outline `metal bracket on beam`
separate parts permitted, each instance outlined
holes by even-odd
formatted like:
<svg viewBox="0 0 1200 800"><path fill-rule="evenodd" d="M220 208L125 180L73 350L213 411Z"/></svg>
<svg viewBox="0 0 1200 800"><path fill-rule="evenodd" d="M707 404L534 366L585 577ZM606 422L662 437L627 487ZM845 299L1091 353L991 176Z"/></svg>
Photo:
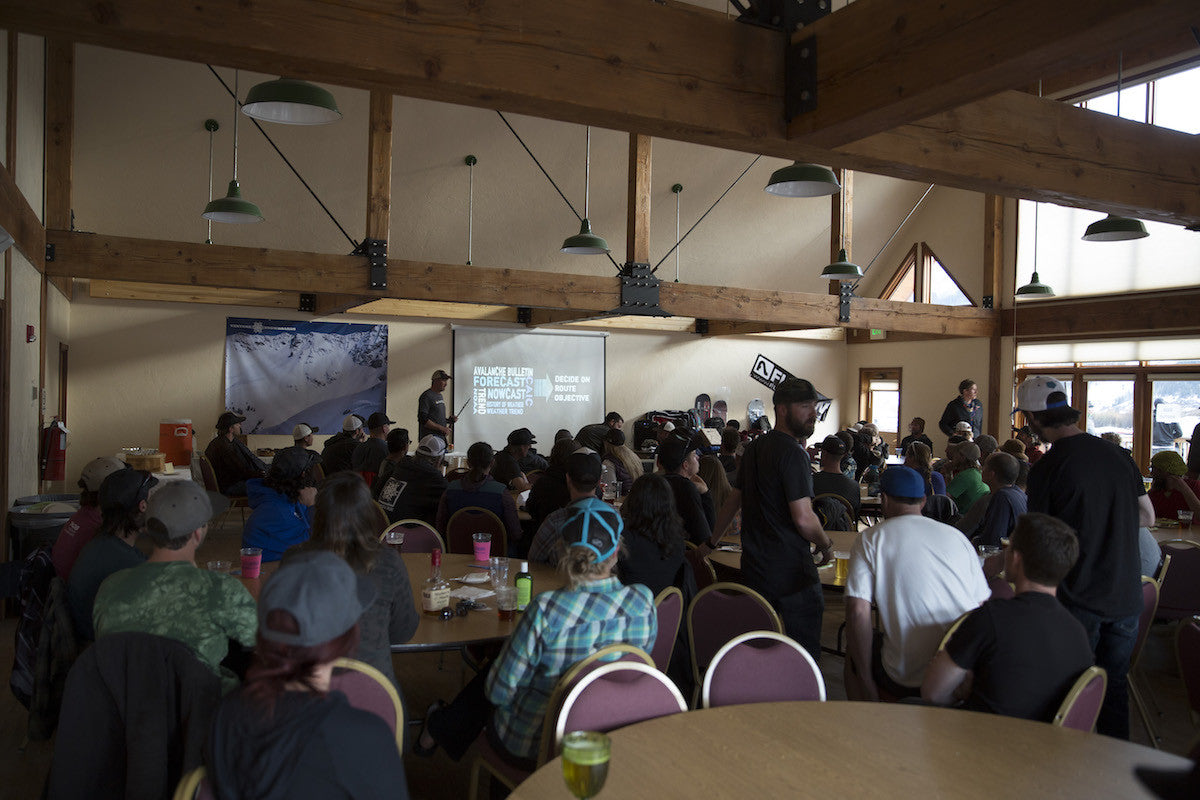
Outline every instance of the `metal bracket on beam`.
<svg viewBox="0 0 1200 800"><path fill-rule="evenodd" d="M850 312L851 300L853 296L853 287L851 283L847 282L843 282L840 287L839 300L839 311L838 322L847 323L850 321Z"/></svg>
<svg viewBox="0 0 1200 800"><path fill-rule="evenodd" d="M531 307L517 307L517 322L521 324L529 324L532 320Z"/></svg>
<svg viewBox="0 0 1200 800"><path fill-rule="evenodd" d="M376 290L385 290L387 286L387 242L383 239L365 238L353 253L356 255L363 255L367 257L369 269L369 288Z"/></svg>
<svg viewBox="0 0 1200 800"><path fill-rule="evenodd" d="M984 295L982 298L982 308L987 309L994 309L994 297L991 295Z"/></svg>
<svg viewBox="0 0 1200 800"><path fill-rule="evenodd" d="M785 53L785 118L788 123L801 114L815 110L817 106L817 43L815 37L810 36L798 42L789 44Z"/></svg>
<svg viewBox="0 0 1200 800"><path fill-rule="evenodd" d="M54 262L56 257L55 244L53 243L46 243L45 248L45 262Z"/></svg>
<svg viewBox="0 0 1200 800"><path fill-rule="evenodd" d="M696 318L695 323L695 332L700 335L707 335L709 332L709 319Z"/></svg>
<svg viewBox="0 0 1200 800"><path fill-rule="evenodd" d="M621 289L621 304L613 313L620 315L661 316L672 316L660 308L659 295L660 279L653 274L650 264L631 262L622 266L620 271Z"/></svg>
<svg viewBox="0 0 1200 800"><path fill-rule="evenodd" d="M316 294L312 293L299 293L298 311L315 313L316 309Z"/></svg>

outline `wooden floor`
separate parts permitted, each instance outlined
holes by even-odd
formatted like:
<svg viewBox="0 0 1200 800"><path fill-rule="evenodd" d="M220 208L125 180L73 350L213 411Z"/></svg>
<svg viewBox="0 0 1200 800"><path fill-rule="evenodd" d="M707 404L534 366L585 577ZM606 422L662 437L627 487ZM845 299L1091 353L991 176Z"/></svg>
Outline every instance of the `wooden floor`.
<svg viewBox="0 0 1200 800"><path fill-rule="evenodd" d="M32 742L23 746L26 712L9 690L0 692L0 800L24 800L38 797L52 761L52 742ZM1163 749L1182 755L1199 732L1191 726L1175 659L1173 644L1174 626L1157 625L1152 631L1142 658L1142 671L1148 679L1162 716L1156 718L1163 740ZM394 666L411 716L422 717L428 705L436 699L450 699L471 674L456 653L394 655ZM466 798L471 765L470 754L456 765L440 751L430 760L405 754L411 797L432 800ZM240 523L236 518L221 531L212 532L198 554L199 564L217 558L235 560L240 541ZM842 677L843 659L827 653L820 660L830 702L846 699ZM841 595L827 591L823 644L832 648L844 613ZM0 621L0 662L8 669L12 662L15 619ZM1132 738L1136 743L1150 744L1137 713L1132 711Z"/></svg>

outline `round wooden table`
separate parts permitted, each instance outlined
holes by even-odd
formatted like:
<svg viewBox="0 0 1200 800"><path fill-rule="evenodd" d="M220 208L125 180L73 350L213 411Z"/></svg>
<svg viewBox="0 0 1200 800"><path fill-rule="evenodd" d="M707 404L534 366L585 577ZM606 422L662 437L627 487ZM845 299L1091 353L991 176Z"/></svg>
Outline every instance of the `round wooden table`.
<svg viewBox="0 0 1200 800"><path fill-rule="evenodd" d="M467 616L444 620L421 614L417 630L408 642L391 646L392 652L406 652L460 649L466 645L506 639L512 634L519 620L519 614L513 621L501 621L498 617L494 595L481 601L489 605L489 610L467 612ZM422 553L404 553L402 557L406 567L413 593L414 608L421 610L421 589L430 572L430 555ZM472 555L444 553L442 557L442 575L451 583L452 589L468 584L490 589L490 583L462 584L453 579L469 573L487 571L472 566L474 559ZM533 578L533 594L564 587L565 579L556 569L544 564L530 562L529 571ZM509 586L513 583L520 566L519 559L510 559ZM451 598L451 608L458 601Z"/></svg>
<svg viewBox="0 0 1200 800"><path fill-rule="evenodd" d="M838 553L845 553L847 558L853 546L859 535L857 531L826 531L833 544L833 552ZM741 571L741 549L735 551L727 550L716 550L709 554L708 559L715 563L734 570ZM836 578L835 560L831 560L829 564L818 569L820 580L823 586L836 587L844 587L844 581L839 582ZM737 543L740 548L740 539ZM722 544L727 544L723 539Z"/></svg>
<svg viewBox="0 0 1200 800"><path fill-rule="evenodd" d="M1193 766L1186 759L1108 737L995 715L914 705L844 702L794 702L735 706L686 712L645 722L612 732L612 753L606 786L597 797L709 798L860 797L930 798L1058 797L1125 798L1152 797L1132 772L1136 766L1185 771ZM561 759L556 758L536 771L510 795L512 800L569 800L562 776Z"/></svg>

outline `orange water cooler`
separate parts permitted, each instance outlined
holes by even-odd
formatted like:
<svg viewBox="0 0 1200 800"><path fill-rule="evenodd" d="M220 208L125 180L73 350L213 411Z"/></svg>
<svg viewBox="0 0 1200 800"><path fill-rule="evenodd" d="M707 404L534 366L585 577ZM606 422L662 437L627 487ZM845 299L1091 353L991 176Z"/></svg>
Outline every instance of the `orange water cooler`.
<svg viewBox="0 0 1200 800"><path fill-rule="evenodd" d="M165 455L165 460L177 466L187 466L191 464L193 441L193 427L191 419L162 419L160 423L160 431L159 448Z"/></svg>

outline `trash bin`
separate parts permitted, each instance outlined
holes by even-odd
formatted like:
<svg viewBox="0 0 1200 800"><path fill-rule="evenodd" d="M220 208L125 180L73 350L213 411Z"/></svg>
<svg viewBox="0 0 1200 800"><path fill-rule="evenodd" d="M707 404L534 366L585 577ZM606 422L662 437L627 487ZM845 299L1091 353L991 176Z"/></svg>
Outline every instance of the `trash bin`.
<svg viewBox="0 0 1200 800"><path fill-rule="evenodd" d="M8 535L9 545L8 560L20 560L39 547L52 544L63 526L78 509L78 495L34 495L18 499L8 513ZM22 503L28 500L33 502Z"/></svg>

